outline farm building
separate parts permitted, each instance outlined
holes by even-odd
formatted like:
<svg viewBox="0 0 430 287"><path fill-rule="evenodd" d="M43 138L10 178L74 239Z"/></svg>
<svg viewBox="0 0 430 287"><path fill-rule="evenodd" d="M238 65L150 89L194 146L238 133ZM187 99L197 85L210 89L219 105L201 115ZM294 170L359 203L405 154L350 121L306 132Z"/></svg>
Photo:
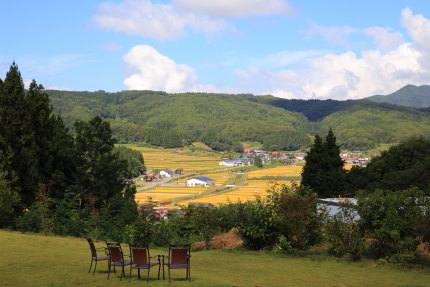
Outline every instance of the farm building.
<svg viewBox="0 0 430 287"><path fill-rule="evenodd" d="M219 165L228 166L239 166L243 165L243 162L240 160L222 160L219 164Z"/></svg>
<svg viewBox="0 0 430 287"><path fill-rule="evenodd" d="M168 178L173 177L174 173L174 171L167 169L163 170L162 169L159 173L160 177L163 178Z"/></svg>
<svg viewBox="0 0 430 287"><path fill-rule="evenodd" d="M186 183L188 187L193 187L202 186L207 187L214 186L215 184L215 180L207 177L201 176L199 177L195 177L188 180L187 181Z"/></svg>

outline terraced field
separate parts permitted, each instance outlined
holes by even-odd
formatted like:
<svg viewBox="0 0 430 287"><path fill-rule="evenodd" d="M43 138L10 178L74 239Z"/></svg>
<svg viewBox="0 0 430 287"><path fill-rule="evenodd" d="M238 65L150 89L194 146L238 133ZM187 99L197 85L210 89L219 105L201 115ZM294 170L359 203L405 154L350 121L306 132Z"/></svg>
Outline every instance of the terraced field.
<svg viewBox="0 0 430 287"><path fill-rule="evenodd" d="M302 170L302 166L294 166L288 165L290 166L280 166L273 168L267 169L263 169L252 171L248 173L248 177L249 179L254 178L269 177L300 177L301 175Z"/></svg>
<svg viewBox="0 0 430 287"><path fill-rule="evenodd" d="M200 193L204 192L209 191L209 188L197 187L170 187L158 186L154 188L143 192L139 192L135 194L135 199L138 204L142 204L147 203L150 197L152 201L159 202L168 201L172 199L188 196L198 195Z"/></svg>
<svg viewBox="0 0 430 287"><path fill-rule="evenodd" d="M144 150L142 152L145 161L145 165L149 168L154 170L171 169L183 169L185 173L189 173L208 170L219 168L219 163L220 159L217 157L212 157L208 156L204 157L185 155L180 153L155 150L156 151Z"/></svg>

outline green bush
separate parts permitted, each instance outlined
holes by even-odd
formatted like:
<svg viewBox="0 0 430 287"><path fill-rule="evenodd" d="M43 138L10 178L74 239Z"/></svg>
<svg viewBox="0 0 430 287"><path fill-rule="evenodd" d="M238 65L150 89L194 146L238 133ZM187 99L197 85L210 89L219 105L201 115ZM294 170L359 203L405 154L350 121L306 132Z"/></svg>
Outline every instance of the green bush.
<svg viewBox="0 0 430 287"><path fill-rule="evenodd" d="M89 223L80 216L79 209L79 197L76 193L70 192L66 192L63 199L59 200L55 199L53 201L55 207L52 213L53 221L54 225L53 230L54 233L60 235L68 235L80 237L86 235L88 232L89 227Z"/></svg>
<svg viewBox="0 0 430 287"><path fill-rule="evenodd" d="M364 232L356 216L357 212L355 208L352 204L345 203L341 205L340 212L333 216L328 216L325 226L326 237L330 245L330 253L336 256L341 257L345 255L350 255L351 260L355 261L360 259L364 251Z"/></svg>
<svg viewBox="0 0 430 287"><path fill-rule="evenodd" d="M278 237L278 233L273 215L273 206L264 202L261 199L257 198L257 200L238 204L239 221L236 223L238 231L244 241L244 246L250 249L257 250L273 246Z"/></svg>
<svg viewBox="0 0 430 287"><path fill-rule="evenodd" d="M40 232L41 228L40 211L37 203L34 203L30 208L24 211L23 215L17 218L16 221L16 225L17 229L22 231L25 232Z"/></svg>
<svg viewBox="0 0 430 287"><path fill-rule="evenodd" d="M372 247L378 257L389 257L391 261L402 262L409 262L414 260L416 253L416 248L420 241L421 231L419 227L419 223L425 215L424 211L429 205L429 201L424 195L424 193L416 188L411 188L406 190L394 191L376 190L372 193L359 192L357 195L358 203L358 210L361 217L361 223L366 231L366 237L372 238Z"/></svg>
<svg viewBox="0 0 430 287"><path fill-rule="evenodd" d="M274 207L275 212L274 219L278 232L288 240L290 246L295 249L304 250L315 244L320 242L322 240L321 223L321 215L317 211L317 196L308 189L294 184L291 186L281 185L279 190L274 189L271 196L268 199Z"/></svg>

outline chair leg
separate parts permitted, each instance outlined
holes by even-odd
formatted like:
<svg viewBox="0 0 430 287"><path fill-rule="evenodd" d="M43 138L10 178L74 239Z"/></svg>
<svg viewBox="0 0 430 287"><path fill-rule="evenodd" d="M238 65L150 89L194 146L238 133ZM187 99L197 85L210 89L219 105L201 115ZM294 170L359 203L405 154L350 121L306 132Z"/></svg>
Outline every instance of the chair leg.
<svg viewBox="0 0 430 287"><path fill-rule="evenodd" d="M124 274L124 266L122 266L121 272L120 281L121 281Z"/></svg>
<svg viewBox="0 0 430 287"><path fill-rule="evenodd" d="M93 262L93 259L91 259L90 269L89 269L88 273L92 272L91 271L92 266Z"/></svg>
<svg viewBox="0 0 430 287"><path fill-rule="evenodd" d="M108 275L107 279L109 279L111 270L111 263L109 260L108 269Z"/></svg>
<svg viewBox="0 0 430 287"><path fill-rule="evenodd" d="M148 283L149 281L150 269L149 265L148 267L147 280Z"/></svg>
<svg viewBox="0 0 430 287"><path fill-rule="evenodd" d="M170 271L170 265L168 268L168 271L169 283L171 282Z"/></svg>
<svg viewBox="0 0 430 287"><path fill-rule="evenodd" d="M138 271L138 278L141 279L140 270L139 268Z"/></svg>
<svg viewBox="0 0 430 287"><path fill-rule="evenodd" d="M129 283L130 283L132 272L132 264L130 264L130 268L129 281L128 279Z"/></svg>
<svg viewBox="0 0 430 287"><path fill-rule="evenodd" d="M161 266L159 263L158 274L158 280L160 280L160 270Z"/></svg>
<svg viewBox="0 0 430 287"><path fill-rule="evenodd" d="M95 266L93 271L93 275L94 275L97 267L97 261L98 263L97 259L95 262Z"/></svg>

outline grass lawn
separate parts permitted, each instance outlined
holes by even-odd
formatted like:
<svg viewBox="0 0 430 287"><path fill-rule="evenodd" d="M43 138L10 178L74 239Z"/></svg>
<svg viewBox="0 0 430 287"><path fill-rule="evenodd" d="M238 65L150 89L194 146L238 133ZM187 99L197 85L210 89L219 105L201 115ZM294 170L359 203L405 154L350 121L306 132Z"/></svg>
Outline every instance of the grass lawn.
<svg viewBox="0 0 430 287"><path fill-rule="evenodd" d="M88 273L90 253L87 242L83 239L66 237L46 236L0 230L1 253L0 268L0 286L6 286L358 286L404 286L430 286L430 269L408 269L392 265L379 265L371 261L351 263L317 255L304 258L245 251L220 251L214 250L208 251L192 252L191 265L191 282L185 281L185 270L175 270L172 274L173 279L170 285L167 280L156 280L156 269L151 270L151 278L149 284L133 275L130 285L127 280L119 281L119 274L111 274L110 280L106 280L107 262L99 262L98 270L94 276ZM166 250L152 250L151 254L165 254ZM100 241L95 247L105 246ZM124 245L124 251L129 248Z"/></svg>

